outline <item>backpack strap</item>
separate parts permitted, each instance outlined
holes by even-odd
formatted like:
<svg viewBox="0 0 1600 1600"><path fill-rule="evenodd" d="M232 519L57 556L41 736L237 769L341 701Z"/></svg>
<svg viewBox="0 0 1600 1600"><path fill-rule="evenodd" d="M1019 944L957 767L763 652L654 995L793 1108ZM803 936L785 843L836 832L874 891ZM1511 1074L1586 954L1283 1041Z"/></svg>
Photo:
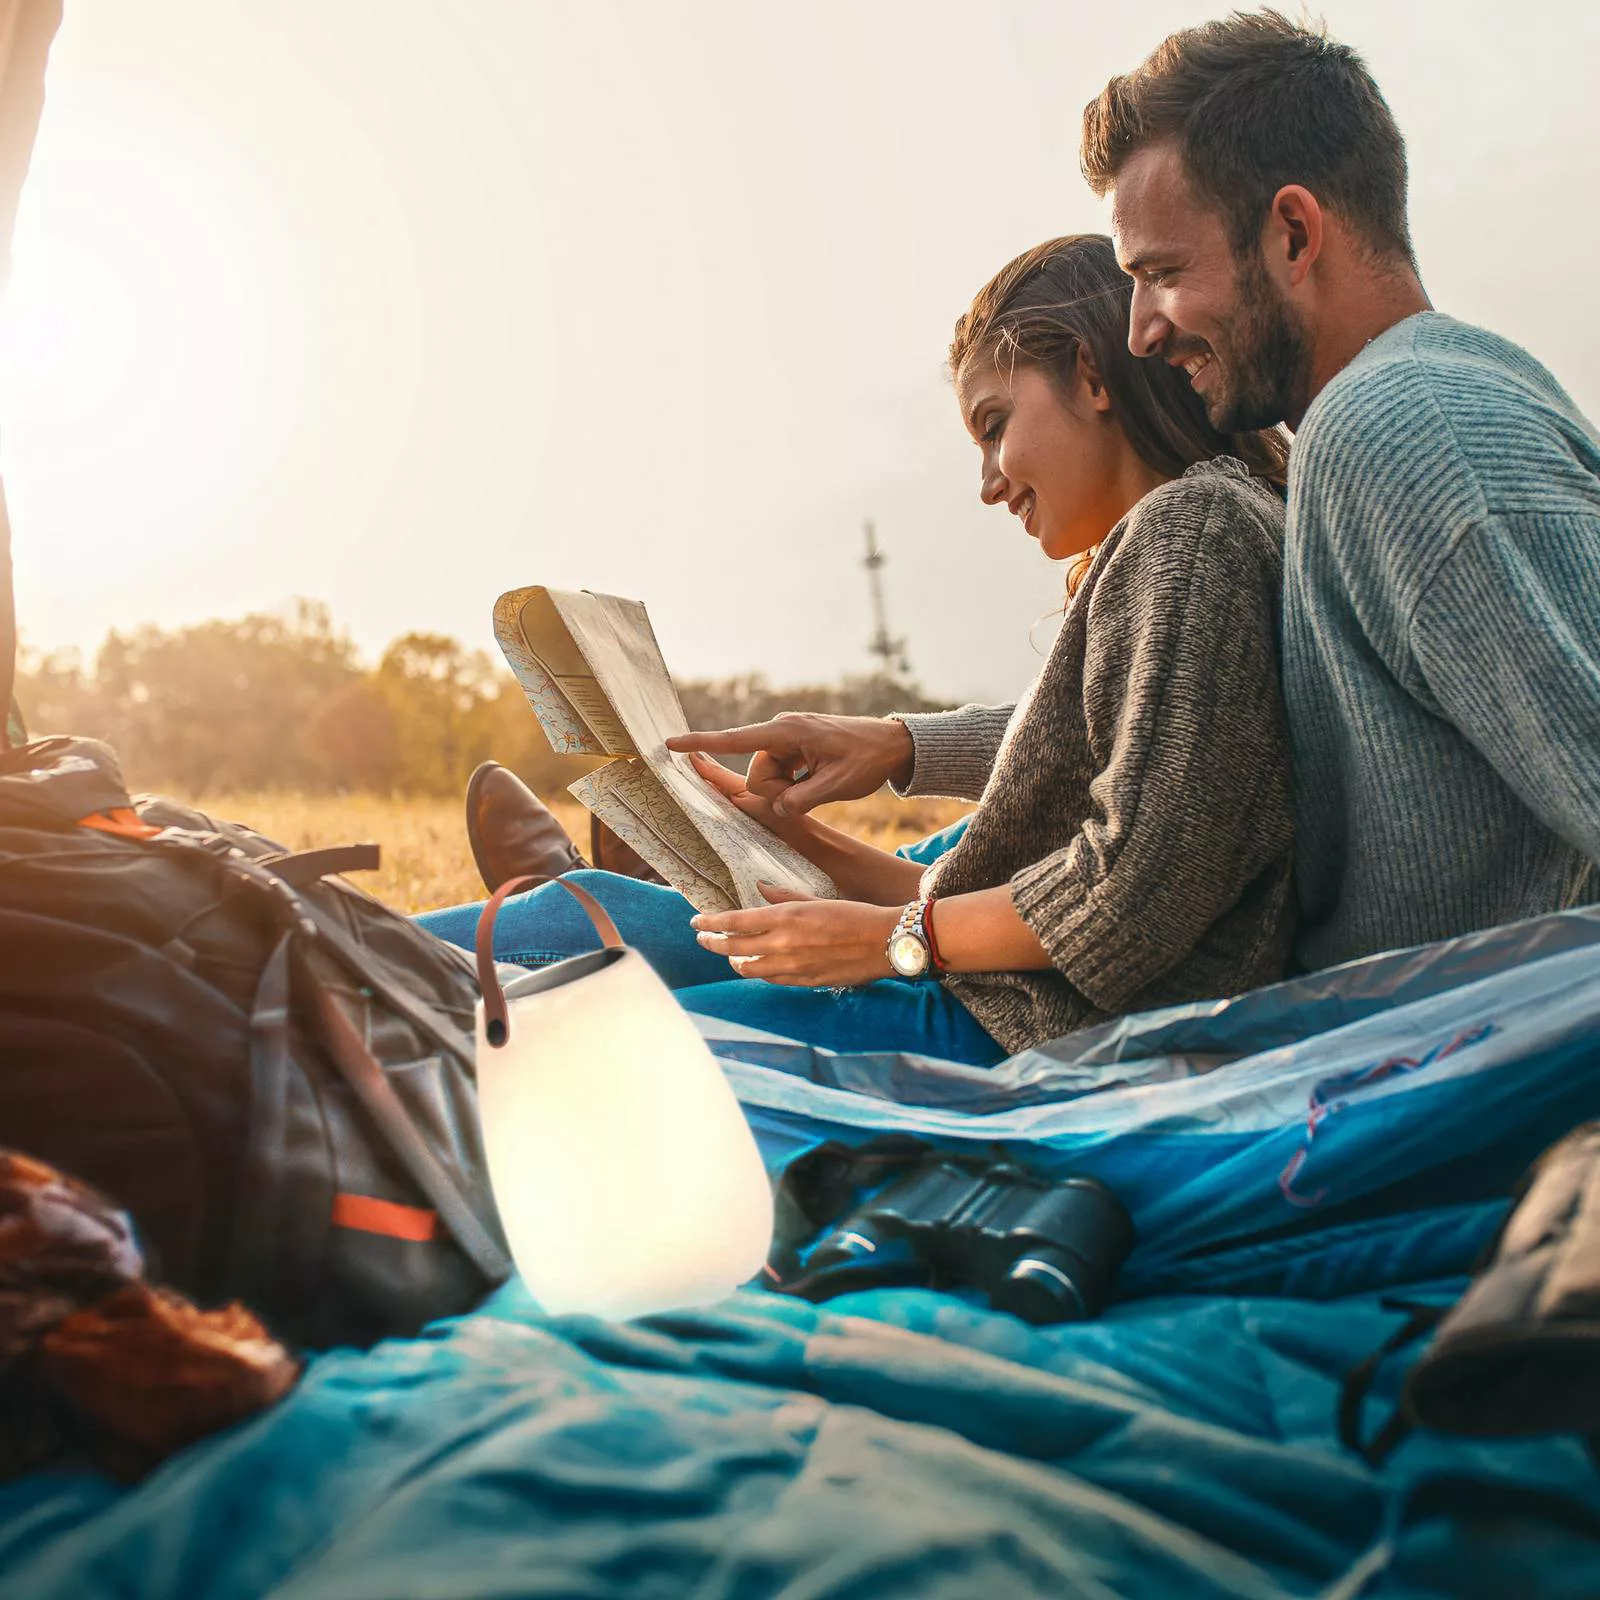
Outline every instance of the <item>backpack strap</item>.
<svg viewBox="0 0 1600 1600"><path fill-rule="evenodd" d="M336 999L302 956L295 971L309 997L330 1055L338 1071L386 1139L391 1149L435 1208L440 1219L465 1254L491 1284L504 1281L512 1272L511 1260L488 1233L454 1179L418 1131L381 1066L351 1024Z"/></svg>
<svg viewBox="0 0 1600 1600"><path fill-rule="evenodd" d="M239 1293L248 1302L255 1284L273 1284L283 1244L281 1208L275 1203L282 1192L281 1158L288 1141L286 1131L292 1071L289 958L291 935L283 933L261 972L249 1019L249 1066L251 1085L249 1129L235 1181L235 1222L229 1247L226 1281L240 1286Z"/></svg>
<svg viewBox="0 0 1600 1600"><path fill-rule="evenodd" d="M1338 1421L1341 1442L1374 1467L1379 1467L1413 1428L1403 1409L1397 1407L1375 1436L1368 1440L1361 1439L1361 1411L1377 1374L1388 1357L1435 1327L1445 1316L1449 1308L1385 1300L1385 1308L1410 1312L1407 1322L1347 1374L1340 1391Z"/></svg>
<svg viewBox="0 0 1600 1600"><path fill-rule="evenodd" d="M384 1002L440 1047L470 1068L476 1068L472 1040L440 1017L431 1007L404 988L321 908L301 898L287 877L246 855L238 845L221 833L201 833L180 828L165 828L149 842L157 846L200 851L216 860L226 872L242 883L248 883L272 907L284 927L292 927L308 941L323 948L356 979L382 997ZM371 847L355 846L360 853Z"/></svg>
<svg viewBox="0 0 1600 1600"><path fill-rule="evenodd" d="M327 847L258 858L259 864L295 888L300 889L325 877L359 871L377 870L381 864L381 847L376 843L367 842L343 846Z"/></svg>

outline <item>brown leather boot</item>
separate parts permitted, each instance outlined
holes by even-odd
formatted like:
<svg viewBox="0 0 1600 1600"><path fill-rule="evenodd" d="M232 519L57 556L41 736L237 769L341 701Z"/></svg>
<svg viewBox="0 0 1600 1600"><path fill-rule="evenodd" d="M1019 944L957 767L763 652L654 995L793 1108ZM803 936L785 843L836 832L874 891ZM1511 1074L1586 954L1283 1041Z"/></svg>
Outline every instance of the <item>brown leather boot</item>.
<svg viewBox="0 0 1600 1600"><path fill-rule="evenodd" d="M553 877L587 864L555 816L517 776L499 763L488 761L479 766L471 776L466 793L466 826L472 853L485 886L492 893L511 878L526 875Z"/></svg>
<svg viewBox="0 0 1600 1600"><path fill-rule="evenodd" d="M590 854L593 864L599 868L643 881L661 884L666 880L630 846L597 816L591 813L590 822Z"/></svg>

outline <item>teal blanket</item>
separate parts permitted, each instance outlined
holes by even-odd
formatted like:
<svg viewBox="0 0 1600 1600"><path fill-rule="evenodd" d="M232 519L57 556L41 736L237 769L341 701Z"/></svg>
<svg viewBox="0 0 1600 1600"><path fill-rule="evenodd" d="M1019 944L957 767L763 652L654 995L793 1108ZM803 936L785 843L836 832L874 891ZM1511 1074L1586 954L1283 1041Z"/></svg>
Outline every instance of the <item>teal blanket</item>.
<svg viewBox="0 0 1600 1600"><path fill-rule="evenodd" d="M0 1571L6 1596L77 1600L146 1595L201 1600L401 1600L405 1597L703 1597L1170 1596L1180 1600L1327 1595L1592 1596L1600 1593L1600 1481L1575 1440L1487 1446L1413 1439L1377 1474L1342 1452L1332 1434L1340 1376L1396 1323L1376 1303L1204 1298L1125 1305L1099 1324L1039 1331L923 1291L862 1296L847 1316L751 1291L714 1310L627 1326L543 1318L513 1289L474 1316L365 1354L326 1352L281 1407L184 1455L131 1493L91 1476L40 1475L0 1490Z"/></svg>
<svg viewBox="0 0 1600 1600"><path fill-rule="evenodd" d="M1503 1212L1511 1179L1538 1148L1600 1109L1600 912L1590 910L1304 979L1231 1002L1133 1018L982 1073L913 1057L838 1057L708 1024L773 1169L819 1141L907 1130L944 1144L1000 1150L1047 1171L1095 1171L1127 1201L1140 1234L1115 1306L1097 1323L1038 1330L941 1293L878 1290L816 1308L750 1289L708 1310L625 1325L543 1317L515 1284L470 1316L365 1353L326 1351L281 1406L185 1453L132 1490L85 1471L51 1471L0 1486L0 1596L22 1600L424 1600L518 1597L1094 1597L1434 1597L1533 1600L1600 1596L1600 1474L1576 1438L1494 1443L1413 1436L1377 1471L1340 1448L1334 1426L1341 1379L1404 1320L1385 1293L1448 1299ZM1393 1361L1368 1400L1368 1433L1392 1407L1404 1360Z"/></svg>

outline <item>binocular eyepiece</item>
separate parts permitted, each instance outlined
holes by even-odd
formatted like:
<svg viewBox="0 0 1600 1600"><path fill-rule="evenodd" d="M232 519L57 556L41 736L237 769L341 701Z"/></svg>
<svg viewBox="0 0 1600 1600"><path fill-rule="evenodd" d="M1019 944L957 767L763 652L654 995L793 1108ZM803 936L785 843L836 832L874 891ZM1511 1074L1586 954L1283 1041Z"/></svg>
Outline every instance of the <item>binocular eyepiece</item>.
<svg viewBox="0 0 1600 1600"><path fill-rule="evenodd" d="M807 1273L814 1276L911 1256L927 1267L937 1288L967 1283L984 1291L994 1307L1035 1323L1084 1320L1098 1315L1133 1244L1133 1226L1125 1209L1107 1188L1092 1178L1074 1176L1054 1183L1039 1180L1012 1166L994 1166L974 1173L954 1158L918 1164L838 1223L807 1257Z"/></svg>

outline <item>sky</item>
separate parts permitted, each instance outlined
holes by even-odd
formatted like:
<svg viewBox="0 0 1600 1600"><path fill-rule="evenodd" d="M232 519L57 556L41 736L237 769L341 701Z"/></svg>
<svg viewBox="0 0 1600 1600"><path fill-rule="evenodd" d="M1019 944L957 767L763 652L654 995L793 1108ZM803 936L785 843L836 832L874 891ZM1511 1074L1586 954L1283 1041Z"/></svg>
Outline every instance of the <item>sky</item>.
<svg viewBox="0 0 1600 1600"><path fill-rule="evenodd" d="M681 677L760 671L780 685L828 681L871 667L862 523L876 522L890 622L926 692L953 699L1007 700L1036 672L1062 582L1012 517L978 502L978 453L962 429L942 361L954 320L994 270L1042 238L1108 225L1076 169L1082 104L1174 29L1224 9L1160 0L1129 7L1084 0L585 0L67 0L0 318L0 456L14 529L19 614L26 645L93 651L108 630L281 608L298 594L324 600L369 658L404 630L441 631L488 649L494 596L522 584L593 588L646 601L670 666ZM1409 139L1414 240L1434 305L1520 340L1600 417L1600 333L1592 292L1600 245L1600 7L1554 0L1326 0L1328 28L1363 51Z"/></svg>

